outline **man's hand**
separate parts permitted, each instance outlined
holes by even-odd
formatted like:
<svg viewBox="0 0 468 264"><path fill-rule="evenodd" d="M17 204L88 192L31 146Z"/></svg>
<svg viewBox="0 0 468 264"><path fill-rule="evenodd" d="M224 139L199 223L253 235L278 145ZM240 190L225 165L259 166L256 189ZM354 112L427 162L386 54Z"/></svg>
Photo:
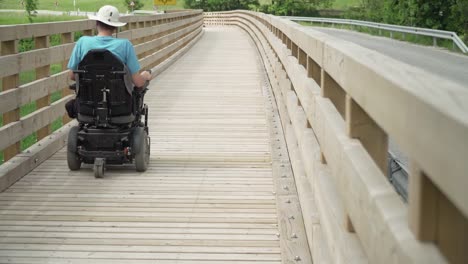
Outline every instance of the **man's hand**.
<svg viewBox="0 0 468 264"><path fill-rule="evenodd" d="M149 81L149 79L150 81L152 77L149 71L144 71L139 74L144 78L144 79Z"/></svg>
<svg viewBox="0 0 468 264"><path fill-rule="evenodd" d="M132 77L134 85L137 87L143 87L143 86L147 80L148 81L151 80L152 76L151 75L148 71L144 71L140 73L135 73Z"/></svg>

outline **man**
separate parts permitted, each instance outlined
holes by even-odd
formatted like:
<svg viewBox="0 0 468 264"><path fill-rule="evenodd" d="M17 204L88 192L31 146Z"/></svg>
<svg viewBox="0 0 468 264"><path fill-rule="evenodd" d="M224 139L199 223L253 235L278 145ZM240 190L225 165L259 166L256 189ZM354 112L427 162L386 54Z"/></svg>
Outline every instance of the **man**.
<svg viewBox="0 0 468 264"><path fill-rule="evenodd" d="M89 16L89 18L96 21L97 29L98 33L97 36L82 36L77 42L73 50L67 67L70 69L69 75L70 79L75 80L75 76L72 70L76 70L79 63L90 50L95 49L107 49L115 55L125 64L126 64L131 74L133 84L137 87L142 87L145 83L147 81L151 80L151 74L147 71L140 72L140 66L133 47L130 41L126 39L113 38L112 35L117 28L126 25L126 23L119 22L119 12L117 8L109 5L106 5L100 8L96 16ZM76 110L75 99L66 104L66 109L70 117L76 117Z"/></svg>

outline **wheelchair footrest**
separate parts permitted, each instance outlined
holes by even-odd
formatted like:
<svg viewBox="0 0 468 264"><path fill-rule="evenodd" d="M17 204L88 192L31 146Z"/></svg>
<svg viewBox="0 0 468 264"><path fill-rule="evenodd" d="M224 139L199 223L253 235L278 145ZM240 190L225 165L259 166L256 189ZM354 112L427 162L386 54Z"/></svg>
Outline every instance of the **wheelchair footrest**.
<svg viewBox="0 0 468 264"><path fill-rule="evenodd" d="M121 161L117 163L121 163L126 160L127 160L127 157L124 151L117 150L113 151L96 151L78 150L78 154L83 157L84 162L100 159L104 159L109 163L113 163L113 161Z"/></svg>

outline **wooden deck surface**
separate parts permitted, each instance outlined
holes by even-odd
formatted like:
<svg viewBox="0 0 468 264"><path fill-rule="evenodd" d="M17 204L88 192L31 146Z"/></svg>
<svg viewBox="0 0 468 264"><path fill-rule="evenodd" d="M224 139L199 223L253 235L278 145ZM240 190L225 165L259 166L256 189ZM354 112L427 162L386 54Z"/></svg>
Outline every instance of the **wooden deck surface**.
<svg viewBox="0 0 468 264"><path fill-rule="evenodd" d="M77 172L68 171L64 148L0 195L0 263L238 263L282 263L278 223L278 216L273 175L269 129L257 52L245 33L235 28L207 28L203 38L189 52L153 81L146 98L150 112L151 160L149 169L144 173L136 173L132 166L109 167L103 179L95 179L89 165Z"/></svg>

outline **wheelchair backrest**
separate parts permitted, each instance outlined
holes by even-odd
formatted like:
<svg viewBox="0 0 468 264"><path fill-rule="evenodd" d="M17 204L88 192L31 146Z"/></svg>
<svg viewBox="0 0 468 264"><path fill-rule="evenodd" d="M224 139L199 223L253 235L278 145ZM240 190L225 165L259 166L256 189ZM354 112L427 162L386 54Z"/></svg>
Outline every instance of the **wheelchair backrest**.
<svg viewBox="0 0 468 264"><path fill-rule="evenodd" d="M75 73L77 84L77 95L79 103L78 113L83 119L97 116L98 109L107 109L107 116L111 121L113 117L133 116L134 110L132 96L129 87L126 87L125 78L128 78L130 74L125 64L117 57L108 50L98 49L89 51L78 65L78 69Z"/></svg>

